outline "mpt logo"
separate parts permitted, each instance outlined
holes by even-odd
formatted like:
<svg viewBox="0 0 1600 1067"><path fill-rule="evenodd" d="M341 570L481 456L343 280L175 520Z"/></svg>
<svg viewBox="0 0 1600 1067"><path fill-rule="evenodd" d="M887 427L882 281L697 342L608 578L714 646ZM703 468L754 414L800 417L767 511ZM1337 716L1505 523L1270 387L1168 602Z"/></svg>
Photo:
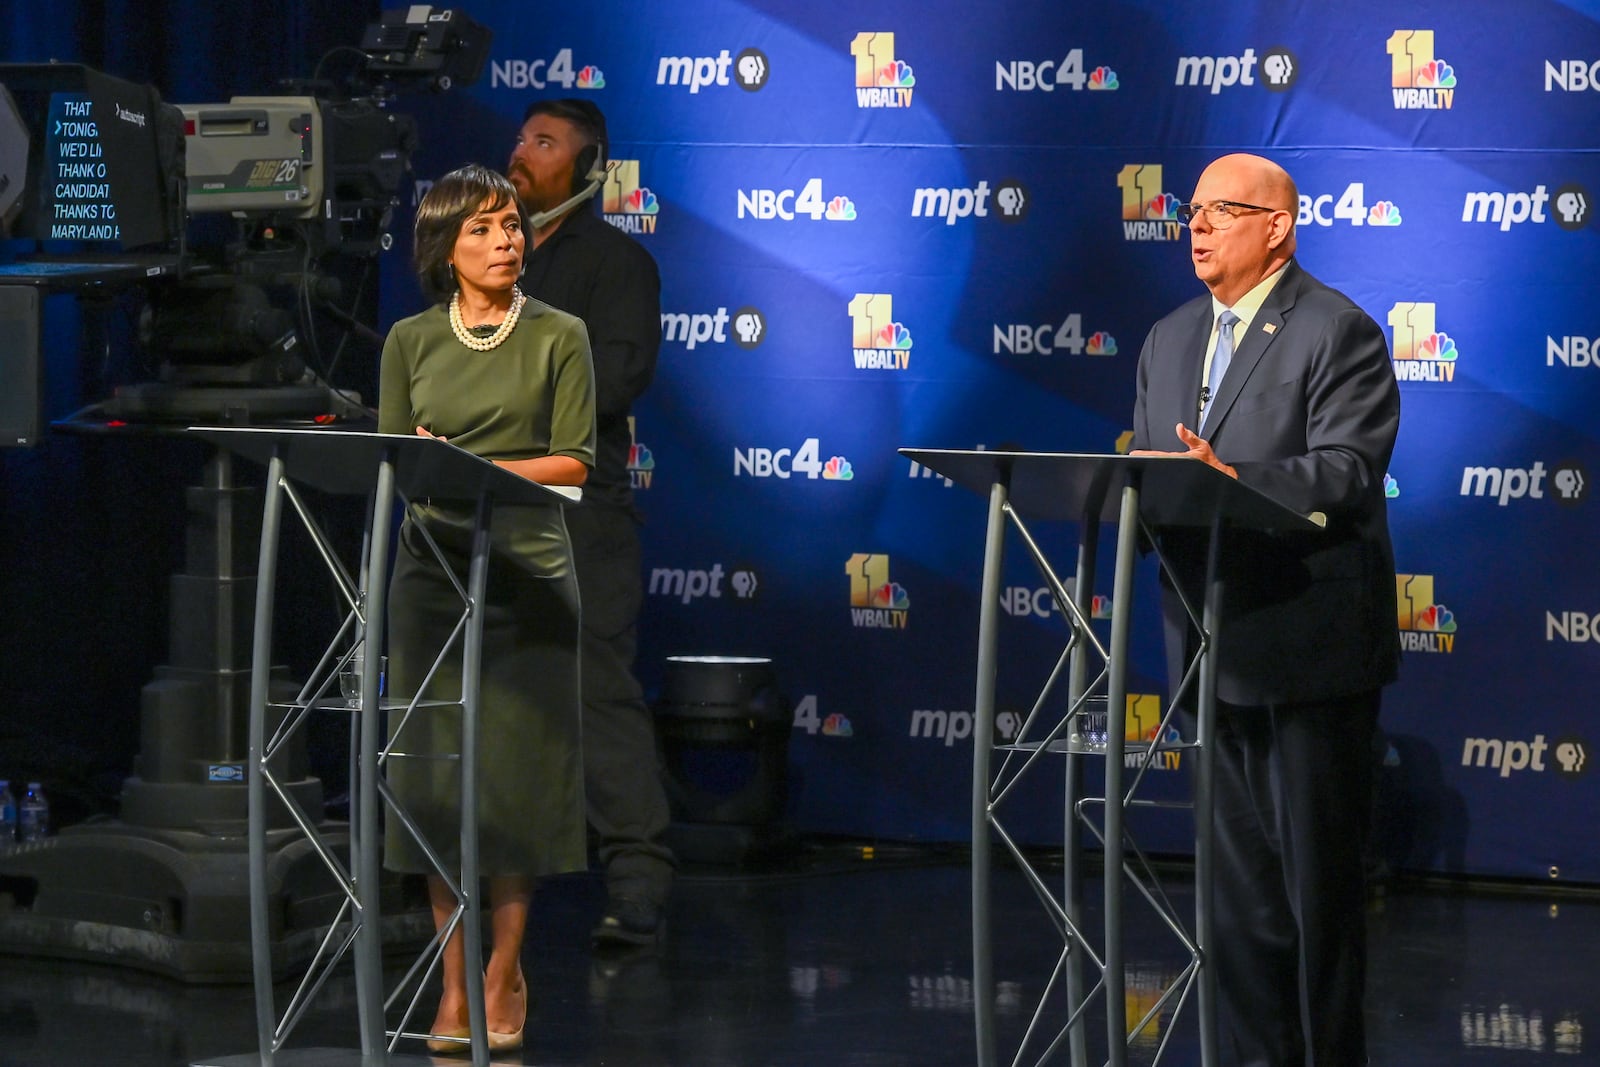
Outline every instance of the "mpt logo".
<svg viewBox="0 0 1600 1067"><path fill-rule="evenodd" d="M656 85L686 86L691 94L696 94L704 87L730 85L729 66L735 67L736 85L747 91L754 91L764 87L770 70L770 64L765 54L758 49L747 48L740 52L736 62L725 48L716 56L708 57L666 56L659 59Z"/></svg>
<svg viewBox="0 0 1600 1067"><path fill-rule="evenodd" d="M1556 501L1566 506L1576 506L1585 498L1588 481L1584 468L1576 462L1565 462L1557 466L1553 472L1547 471L1542 461L1536 461L1531 468L1465 467L1459 495L1495 498L1502 508L1515 499L1544 499L1546 495L1544 484L1547 474L1552 474L1551 481L1556 491Z"/></svg>
<svg viewBox="0 0 1600 1067"><path fill-rule="evenodd" d="M946 224L952 226L960 219L970 217L989 217L988 205L991 189L987 180L981 180L975 188L918 188L913 194L912 217L944 218ZM1020 221L1027 213L1029 198L1025 188L1016 180L1005 180L994 190L995 202L1000 209L999 217L1005 222L1014 223Z"/></svg>
<svg viewBox="0 0 1600 1067"><path fill-rule="evenodd" d="M1254 75L1257 58L1254 48L1247 48L1241 56L1185 56L1179 58L1174 85L1182 86L1207 86L1213 95L1220 94L1223 89L1237 85L1252 86L1257 84ZM1287 48L1275 47L1268 50L1262 58L1261 65L1267 89L1279 92L1286 90L1298 79L1299 65L1296 58Z"/></svg>
<svg viewBox="0 0 1600 1067"><path fill-rule="evenodd" d="M679 342L685 344L685 351L693 351L698 344L710 343L723 344L729 339L727 329L731 319L727 307L719 307L715 313L662 313L660 317L664 342ZM742 348L751 349L759 346L765 338L766 322L763 314L757 308L745 306L732 313L731 317L735 342Z"/></svg>
<svg viewBox="0 0 1600 1067"><path fill-rule="evenodd" d="M1473 191L1465 195L1461 222L1497 223L1503 233L1513 226L1526 222L1543 223L1551 219L1545 208L1553 198L1544 184L1538 184L1532 192ZM1560 227L1569 231L1581 230L1588 225L1592 212L1592 198L1584 187L1575 183L1569 183L1558 188L1554 194L1555 220Z"/></svg>
<svg viewBox="0 0 1600 1067"><path fill-rule="evenodd" d="M728 573L719 561L709 569L654 568L651 572L648 588L649 595L676 597L684 606L701 597L721 599L723 595L723 579L727 577L736 599L753 600L761 584L755 569L745 566L737 567Z"/></svg>
<svg viewBox="0 0 1600 1067"><path fill-rule="evenodd" d="M1552 748L1543 734L1536 734L1532 741L1465 738L1461 763L1462 767L1492 768L1499 771L1500 777L1507 778L1514 772L1525 770L1543 772L1550 768L1544 757ZM1554 745L1555 769L1563 778L1576 778L1585 773L1589 763L1587 743L1576 735L1558 738Z"/></svg>

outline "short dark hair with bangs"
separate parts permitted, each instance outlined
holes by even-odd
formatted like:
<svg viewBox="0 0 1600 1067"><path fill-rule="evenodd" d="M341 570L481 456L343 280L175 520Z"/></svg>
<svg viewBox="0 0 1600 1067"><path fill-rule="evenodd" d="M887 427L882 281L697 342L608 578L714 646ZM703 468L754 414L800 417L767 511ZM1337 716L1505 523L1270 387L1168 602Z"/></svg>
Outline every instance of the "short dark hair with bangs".
<svg viewBox="0 0 1600 1067"><path fill-rule="evenodd" d="M524 233L527 229L527 219L513 186L504 176L480 164L469 164L438 178L418 206L414 227L414 264L423 293L430 302L442 303L452 296L458 286L450 266L450 259L464 223L478 212L499 210L509 204L517 206Z"/></svg>

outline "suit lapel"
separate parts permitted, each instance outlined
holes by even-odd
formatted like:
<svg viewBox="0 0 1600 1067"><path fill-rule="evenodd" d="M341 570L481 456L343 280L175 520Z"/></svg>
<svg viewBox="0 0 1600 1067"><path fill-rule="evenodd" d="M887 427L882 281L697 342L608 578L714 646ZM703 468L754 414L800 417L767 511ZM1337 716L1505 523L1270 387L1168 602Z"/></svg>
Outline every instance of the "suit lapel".
<svg viewBox="0 0 1600 1067"><path fill-rule="evenodd" d="M1284 275L1270 293L1243 336L1236 338L1235 351L1214 401L1216 407L1206 422L1205 436L1213 440L1220 434L1232 407L1258 365L1281 334L1298 293L1303 275L1292 261L1285 269Z"/></svg>

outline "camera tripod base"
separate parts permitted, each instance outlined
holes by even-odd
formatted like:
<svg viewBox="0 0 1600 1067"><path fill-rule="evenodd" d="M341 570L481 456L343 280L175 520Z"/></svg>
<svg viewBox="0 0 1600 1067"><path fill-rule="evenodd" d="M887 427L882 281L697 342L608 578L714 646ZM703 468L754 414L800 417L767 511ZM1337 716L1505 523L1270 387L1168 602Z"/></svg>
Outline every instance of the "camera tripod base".
<svg viewBox="0 0 1600 1067"><path fill-rule="evenodd" d="M104 962L160 973L192 984L247 982L252 978L247 842L243 826L220 825L210 832L153 829L106 821L66 828L60 835L0 852L0 953ZM268 877L273 901L272 970L279 979L303 970L344 896L306 838L296 830L269 834ZM433 924L423 899L407 903L399 875L384 874L382 940L387 944L420 944L433 934ZM348 847L348 835L341 824L327 823L320 829L327 842Z"/></svg>

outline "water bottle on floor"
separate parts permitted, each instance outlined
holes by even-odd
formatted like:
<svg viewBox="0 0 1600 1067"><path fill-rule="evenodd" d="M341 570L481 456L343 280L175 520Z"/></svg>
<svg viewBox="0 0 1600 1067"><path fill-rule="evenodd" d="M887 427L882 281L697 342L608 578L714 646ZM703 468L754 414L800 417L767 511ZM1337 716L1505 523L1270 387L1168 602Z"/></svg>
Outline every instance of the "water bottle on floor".
<svg viewBox="0 0 1600 1067"><path fill-rule="evenodd" d="M0 848L14 844L17 837L18 815L16 800L8 780L0 779Z"/></svg>
<svg viewBox="0 0 1600 1067"><path fill-rule="evenodd" d="M23 842L42 840L49 833L49 807L40 782L29 782L18 809L18 819L19 839Z"/></svg>

